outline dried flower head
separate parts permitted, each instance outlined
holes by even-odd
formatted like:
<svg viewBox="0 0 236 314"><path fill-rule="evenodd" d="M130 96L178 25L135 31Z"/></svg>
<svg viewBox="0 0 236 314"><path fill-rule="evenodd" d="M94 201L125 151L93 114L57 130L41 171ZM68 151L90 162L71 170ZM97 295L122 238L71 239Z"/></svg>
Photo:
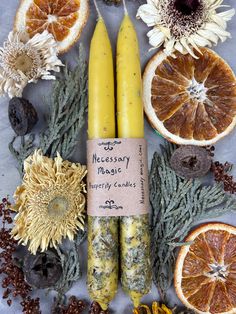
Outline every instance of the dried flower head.
<svg viewBox="0 0 236 314"><path fill-rule="evenodd" d="M223 42L230 36L230 33L226 31L227 23L235 13L234 9L224 11L217 13L216 9L223 7L222 2L224 0L147 0L147 4L141 5L138 10L137 17L142 19L149 27L154 26L152 30L148 32L149 42L153 47L157 48L164 45L164 51L168 54L172 54L176 50L184 54L189 53L195 57L193 50L202 47L216 45L219 39Z"/></svg>
<svg viewBox="0 0 236 314"><path fill-rule="evenodd" d="M10 32L7 40L0 49L0 95L8 94L11 99L13 96L21 97L23 89L27 84L32 82L36 83L39 78L47 80L55 79L55 75L51 75L50 71L60 72L60 67L64 64L57 58L57 44L52 35L45 31L41 34L36 34L30 39L26 33L22 32Z"/></svg>
<svg viewBox="0 0 236 314"><path fill-rule="evenodd" d="M14 210L19 211L15 218L15 225L12 232L16 240L20 240L25 245L29 244L29 250L35 255L38 249L44 251L49 247L55 247L62 241L63 237L67 237L72 241L78 228L83 229L84 225L84 215L83 213L85 205L85 185L82 180L86 174L86 167L67 161L63 161L59 154L54 160L42 155L41 151L37 150L33 155L27 158L24 164L24 175L22 185L18 187L14 195L16 202Z"/></svg>

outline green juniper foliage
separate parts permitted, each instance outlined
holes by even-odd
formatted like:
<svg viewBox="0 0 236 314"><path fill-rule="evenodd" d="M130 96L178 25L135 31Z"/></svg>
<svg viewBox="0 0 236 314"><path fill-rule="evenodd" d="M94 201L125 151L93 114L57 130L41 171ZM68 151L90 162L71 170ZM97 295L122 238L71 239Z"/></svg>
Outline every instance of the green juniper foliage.
<svg viewBox="0 0 236 314"><path fill-rule="evenodd" d="M60 248L57 248L57 252L60 258L61 263L62 267L62 275L54 288L58 294L55 303L56 305L63 304L65 299L65 295L70 289L75 282L79 280L81 276L80 257L79 251L81 251L79 247L86 238L86 232L79 230L77 234L77 237L74 242L71 242L71 248L64 251Z"/></svg>
<svg viewBox="0 0 236 314"><path fill-rule="evenodd" d="M162 154L160 155L156 152L153 157L150 175L150 199L152 210L151 224L152 242L152 256L153 278L155 284L160 292L163 299L165 300L167 290L170 288L173 280L173 275L176 258L176 247L188 244L183 242L192 227L198 222L205 219L214 218L230 211L236 210L236 202L232 195L227 195L220 184L208 185L204 185L198 180L189 180L179 177L170 167L169 160L176 146L167 143L162 149Z"/></svg>
<svg viewBox="0 0 236 314"><path fill-rule="evenodd" d="M83 47L80 45L78 65L73 70L69 70L66 66L61 76L54 82L51 95L48 102L49 112L46 129L41 132L39 138L39 145L34 145L34 136L31 134L27 141L23 139L18 150L14 148L15 137L9 145L9 148L14 157L17 159L20 173L23 174L23 162L36 148L40 148L44 155L52 158L56 156L57 152L61 155L63 159L68 159L72 154L78 139L79 132L86 122L84 116L87 110L87 64L85 60L85 55Z"/></svg>
<svg viewBox="0 0 236 314"><path fill-rule="evenodd" d="M21 136L21 143L18 151L14 146L16 140L18 137L19 136L14 136L12 140L9 144L9 150L11 153L16 159L18 163L18 170L22 178L23 174L23 172L24 160L30 155L34 152L35 148L34 142L35 138L35 135L33 134L28 135L30 136Z"/></svg>

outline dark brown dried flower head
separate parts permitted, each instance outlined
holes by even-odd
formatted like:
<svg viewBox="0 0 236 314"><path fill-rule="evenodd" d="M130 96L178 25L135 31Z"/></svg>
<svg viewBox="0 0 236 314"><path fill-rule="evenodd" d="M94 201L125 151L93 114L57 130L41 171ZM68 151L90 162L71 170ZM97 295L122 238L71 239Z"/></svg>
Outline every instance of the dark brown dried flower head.
<svg viewBox="0 0 236 314"><path fill-rule="evenodd" d="M62 274L62 268L59 256L55 250L48 250L48 251L40 253L33 255L29 253L26 257L24 261L24 269L25 279L28 284L32 287L40 289L49 288L55 286Z"/></svg>
<svg viewBox="0 0 236 314"><path fill-rule="evenodd" d="M14 131L18 136L22 136L25 135L31 131L38 120L37 112L36 111L32 104L27 100L23 98L19 98L15 97L10 100L9 104L8 113L10 122L12 127Z"/></svg>
<svg viewBox="0 0 236 314"><path fill-rule="evenodd" d="M179 176L184 177L188 179L195 178L203 176L208 173L211 167L212 160L208 152L205 148L194 146L182 146L175 150L171 158L170 162L171 166Z"/></svg>
<svg viewBox="0 0 236 314"><path fill-rule="evenodd" d="M195 12L197 11L201 4L201 1L199 0L175 0L174 3L174 7L180 12L184 15L190 15Z"/></svg>

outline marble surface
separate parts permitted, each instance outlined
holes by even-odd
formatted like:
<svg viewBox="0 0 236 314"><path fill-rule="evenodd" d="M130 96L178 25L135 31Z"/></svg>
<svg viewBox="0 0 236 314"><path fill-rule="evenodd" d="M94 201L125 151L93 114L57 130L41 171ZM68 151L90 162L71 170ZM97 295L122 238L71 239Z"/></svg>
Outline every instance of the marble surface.
<svg viewBox="0 0 236 314"><path fill-rule="evenodd" d="M16 167L16 162L10 154L8 150L8 144L11 140L13 136L13 132L9 125L8 116L8 98L0 98L0 194L0 198L6 195L12 195L20 180ZM24 92L24 97L28 98L35 106L39 115L39 122L34 130L35 133L44 127L44 117L47 111L44 98L49 93L51 86L51 82L39 81L36 85L32 84L27 87ZM0 0L0 46L13 26L14 16L20 1L16 0ZM142 22L135 19L135 15L140 2L146 2L136 0L128 2L127 6L136 26L140 42L142 66L144 67L148 60L155 53L148 51L150 47L147 40L146 33L148 29ZM117 33L123 14L122 8L110 7L106 6L99 0L99 5L104 16L115 51L115 46ZM224 57L236 73L236 17L234 17L228 28L232 35L232 39L218 45L215 49L222 57ZM227 137L221 141L216 146L216 155L219 160L236 163L236 150L235 146L236 136L236 130ZM74 294L84 299L88 299L86 284L86 242L81 249L81 255L83 275L82 279L73 287L69 294ZM119 287L118 293L111 305L112 313L122 314L132 314L132 307L129 300ZM88 53L89 44L94 28L96 20L95 11L91 0L91 10L89 20L84 30L79 42L82 42ZM146 121L145 127L146 137L149 147L149 163L155 150L159 150L159 145L163 140L156 135ZM84 163L86 159L85 145L86 141L86 127L85 127L79 140L78 147L73 157L74 160ZM16 301L10 309L0 297L0 313L5 314L16 314L21 313L21 308ZM42 314L50 314L50 305L53 295L45 296L43 291L39 291L38 294L41 298ZM63 61L73 65L76 59L78 52L78 43L68 53L62 56ZM150 302L158 298L157 290L153 287L151 293L144 298L144 302ZM232 214L219 218L218 220L230 223L236 225L236 216ZM224 3L236 8L236 4L235 0L226 0ZM177 300L173 291L170 291L170 298L174 304ZM234 173L236 176L236 169Z"/></svg>

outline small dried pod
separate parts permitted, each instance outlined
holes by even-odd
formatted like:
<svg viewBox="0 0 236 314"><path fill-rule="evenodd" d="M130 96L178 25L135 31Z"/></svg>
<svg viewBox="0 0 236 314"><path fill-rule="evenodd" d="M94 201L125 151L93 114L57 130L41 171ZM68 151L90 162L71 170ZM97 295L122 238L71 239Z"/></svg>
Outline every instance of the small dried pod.
<svg viewBox="0 0 236 314"><path fill-rule="evenodd" d="M9 104L8 113L11 126L15 133L19 136L23 136L30 132L38 121L38 116L36 111L32 104L27 100L23 98L22 98L15 97L10 100Z"/></svg>
<svg viewBox="0 0 236 314"><path fill-rule="evenodd" d="M56 251L52 249L45 252L39 253L35 255L27 254L24 260L23 271L24 269L25 280L31 287L39 289L43 289L53 287L57 283L60 278L62 274L62 267L60 259Z"/></svg>
<svg viewBox="0 0 236 314"><path fill-rule="evenodd" d="M170 160L170 164L172 168L179 176L184 177L188 179L201 177L207 174L211 168L212 160L208 152L205 148L196 146L182 146L177 148L172 155Z"/></svg>

